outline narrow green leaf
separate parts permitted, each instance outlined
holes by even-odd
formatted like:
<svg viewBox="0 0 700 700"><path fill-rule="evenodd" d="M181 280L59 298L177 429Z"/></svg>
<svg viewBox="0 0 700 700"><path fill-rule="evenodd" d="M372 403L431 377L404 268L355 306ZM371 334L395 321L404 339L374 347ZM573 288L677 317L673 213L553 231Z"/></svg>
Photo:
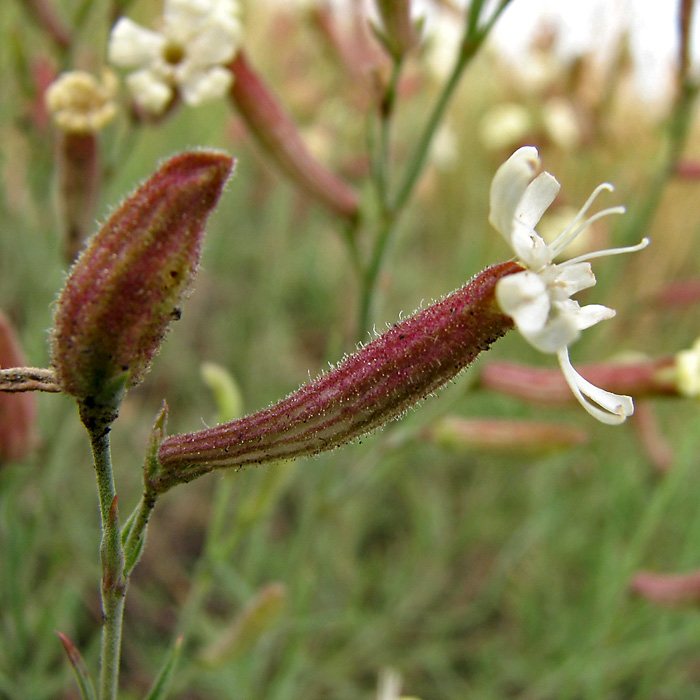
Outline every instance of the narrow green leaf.
<svg viewBox="0 0 700 700"><path fill-rule="evenodd" d="M86 665L79 651L67 637L60 632L56 631L64 647L67 657L73 668L76 678L77 683L82 700L96 700L96 694Z"/></svg>
<svg viewBox="0 0 700 700"><path fill-rule="evenodd" d="M169 689L182 648L184 638L181 634L176 639L169 652L166 658L163 666L155 681L153 686L144 700L164 700Z"/></svg>

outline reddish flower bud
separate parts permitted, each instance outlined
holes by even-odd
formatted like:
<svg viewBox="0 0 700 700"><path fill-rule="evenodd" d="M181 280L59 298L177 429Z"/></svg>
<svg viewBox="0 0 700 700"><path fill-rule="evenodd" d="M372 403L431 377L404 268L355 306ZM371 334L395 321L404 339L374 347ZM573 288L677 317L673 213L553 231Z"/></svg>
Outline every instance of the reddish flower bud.
<svg viewBox="0 0 700 700"><path fill-rule="evenodd" d="M577 427L560 423L520 420L468 419L455 416L446 416L439 419L423 432L421 436L447 448L463 451L481 450L491 452L521 455L526 454L538 454L559 449L585 444L589 438L588 432Z"/></svg>
<svg viewBox="0 0 700 700"><path fill-rule="evenodd" d="M382 19L383 31L376 29L377 36L387 49L396 59L400 59L417 45L420 39L418 27L411 17L411 0L375 0Z"/></svg>
<svg viewBox="0 0 700 700"><path fill-rule="evenodd" d="M161 492L178 483L189 481L216 468L266 462L314 454L335 448L390 421L451 379L513 326L512 320L500 311L495 301L494 290L499 279L523 269L515 263L507 262L488 268L459 290L437 303L400 322L347 358L338 366L269 408L232 422L190 434L171 436L162 443L158 455L160 470L147 480L150 490Z"/></svg>
<svg viewBox="0 0 700 700"><path fill-rule="evenodd" d="M351 187L321 164L309 151L292 119L262 80L249 65L243 51L239 51L229 67L235 78L230 91L232 100L249 128L270 156L287 176L309 195L341 217L353 220L357 215L359 206L357 194Z"/></svg>
<svg viewBox="0 0 700 700"><path fill-rule="evenodd" d="M607 390L622 394L628 394L635 397L662 395L678 395L678 389L673 374L674 356L655 359L646 359L627 362L614 362L585 365L580 368L581 375L593 384L604 386ZM528 401L546 404L562 404L571 402L574 398L564 376L558 370L533 367L517 363L499 361L486 364L481 371L480 382L484 388Z"/></svg>
<svg viewBox="0 0 700 700"><path fill-rule="evenodd" d="M159 347L170 322L180 314L178 306L197 268L206 219L215 206L232 168L233 160L225 154L208 151L194 151L178 155L170 159L119 206L92 239L71 270L56 306L52 343L52 362L61 388L82 402L99 400L114 392L113 383L123 379L127 388L136 385L142 378Z"/></svg>
<svg viewBox="0 0 700 700"><path fill-rule="evenodd" d="M630 590L637 595L659 605L670 606L690 605L695 606L700 605L700 571L695 571L683 574L665 574L648 571L639 571L632 579L630 583Z"/></svg>
<svg viewBox="0 0 700 700"><path fill-rule="evenodd" d="M0 392L0 464L11 461L18 461L24 458L33 445L37 409L35 397L30 393L6 393ZM13 328L4 315L0 312L0 369L25 365L25 359L22 353Z"/></svg>

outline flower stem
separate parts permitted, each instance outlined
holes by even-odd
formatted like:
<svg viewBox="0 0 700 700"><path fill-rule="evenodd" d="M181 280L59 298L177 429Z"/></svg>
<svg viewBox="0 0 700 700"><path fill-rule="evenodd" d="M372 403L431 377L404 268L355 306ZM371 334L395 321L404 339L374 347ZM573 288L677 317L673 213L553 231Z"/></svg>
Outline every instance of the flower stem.
<svg viewBox="0 0 700 700"><path fill-rule="evenodd" d="M675 173L690 134L700 87L700 83L691 68L688 59L689 30L695 5L688 0L681 1L679 50L677 92L667 124L665 149L651 173L645 196L638 198L640 204L626 216L626 225L621 236L623 242L637 240L648 232L666 191L666 186Z"/></svg>
<svg viewBox="0 0 700 700"><path fill-rule="evenodd" d="M81 418L88 431L91 444L96 475L101 519L102 537L100 550L102 569L101 595L103 622L102 630L99 700L116 700L118 685L124 603L126 588L126 580L124 576L124 555L122 547L116 493L112 467L109 434L109 426L114 418L114 412L104 407L89 406L83 403L80 407Z"/></svg>
<svg viewBox="0 0 700 700"><path fill-rule="evenodd" d="M381 177L375 177L375 185L381 206L379 228L368 264L363 275L358 325L360 334L369 330L377 282L389 243L395 232L400 215L413 193L416 185L426 165L431 145L465 69L477 53L495 22L511 0L503 0L483 25L479 24L483 2L476 2L470 8L463 40L452 70L436 102L405 170L392 201L386 191L387 185L389 121L391 110L384 109L376 158L373 171ZM383 106L393 106L401 64L397 60Z"/></svg>

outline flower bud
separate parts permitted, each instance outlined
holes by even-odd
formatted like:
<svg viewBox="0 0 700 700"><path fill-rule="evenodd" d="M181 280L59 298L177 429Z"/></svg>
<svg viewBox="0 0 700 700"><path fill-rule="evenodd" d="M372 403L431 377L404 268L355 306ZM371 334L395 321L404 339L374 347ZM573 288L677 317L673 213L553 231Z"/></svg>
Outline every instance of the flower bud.
<svg viewBox="0 0 700 700"><path fill-rule="evenodd" d="M496 283L505 276L523 270L518 264L507 262L488 268L459 290L437 303L400 322L341 362L338 366L267 409L232 422L190 434L171 436L162 443L158 455L161 469L147 481L149 490L160 492L217 468L267 462L310 455L335 448L390 421L450 380L513 326L512 320L498 309L494 295Z"/></svg>
<svg viewBox="0 0 700 700"><path fill-rule="evenodd" d="M382 19L383 31L378 28L374 29L380 40L395 59L400 60L418 44L420 39L418 24L411 17L411 0L376 0L376 4Z"/></svg>
<svg viewBox="0 0 700 700"><path fill-rule="evenodd" d="M665 574L648 571L641 571L635 574L630 583L630 590L637 595L657 604L665 606L678 606L685 605L697 607L700 603L700 571L696 570L685 574Z"/></svg>
<svg viewBox="0 0 700 700"><path fill-rule="evenodd" d="M235 78L230 91L231 97L243 119L260 144L281 170L307 194L341 217L352 220L357 216L359 207L358 196L350 186L323 166L311 153L302 139L296 126L289 115L278 102L275 97L249 64L243 52L239 51L229 67Z"/></svg>
<svg viewBox="0 0 700 700"><path fill-rule="evenodd" d="M0 465L6 462L19 461L25 457L32 447L34 442L34 433L37 409L36 400L32 393L8 393L0 392ZM25 359L19 345L13 328L8 319L0 312L0 369L17 367L25 364Z"/></svg>
<svg viewBox="0 0 700 700"><path fill-rule="evenodd" d="M215 206L232 168L233 160L225 154L209 151L194 151L177 155L166 162L118 207L92 239L72 268L56 305L52 343L52 362L61 389L83 403L109 401L117 384L130 388L140 382L160 344L171 321L180 315L179 304L196 271L206 219Z"/></svg>
<svg viewBox="0 0 700 700"><path fill-rule="evenodd" d="M446 416L439 419L423 432L423 437L449 449L472 452L477 450L503 454L514 454L520 456L524 454L540 454L559 449L585 444L589 438L588 432L577 427L560 423L519 420L467 419L454 416Z"/></svg>
<svg viewBox="0 0 700 700"><path fill-rule="evenodd" d="M673 375L674 357L663 357L655 359L644 359L627 362L616 362L589 364L582 367L581 374L590 382L605 386L611 391L627 394L637 397L664 395L678 395L678 390ZM517 363L497 361L484 366L480 374L480 383L484 388L528 401L546 404L565 404L572 400L571 391L562 374L554 369L538 368Z"/></svg>

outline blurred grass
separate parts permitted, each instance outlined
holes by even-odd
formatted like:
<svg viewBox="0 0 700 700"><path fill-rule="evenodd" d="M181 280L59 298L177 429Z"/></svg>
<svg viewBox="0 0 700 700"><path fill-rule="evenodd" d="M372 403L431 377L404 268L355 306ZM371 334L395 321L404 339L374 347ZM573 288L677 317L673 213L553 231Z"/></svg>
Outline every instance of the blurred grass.
<svg viewBox="0 0 700 700"><path fill-rule="evenodd" d="M677 457L669 475L658 477L629 425L615 430L597 425L578 409L545 409L471 390L469 373L387 430L315 460L209 477L168 494L155 511L144 559L136 571L127 603L123 698L143 697L170 643L194 581L207 580L211 594L196 608L173 696L186 700L249 698L348 700L373 697L378 671L388 665L401 671L406 691L423 699L660 700L700 697L700 616L696 609L664 611L627 595L627 581L638 568L685 571L700 567L699 412L697 404L676 399L653 402ZM170 406L170 431L193 430L214 419L215 407L198 374L203 360L225 365L241 385L248 410L256 410L292 390L354 346L357 284L336 225L264 164L223 104L178 112L171 121L138 133L125 159L118 143L120 124L105 135L106 152L117 166L103 193L100 218L167 154L196 145L223 147L238 157L237 174L210 225L201 273L183 314L145 383L128 397L113 433L120 504L124 515L139 494L140 465L150 425L164 397ZM61 396L40 396L41 443L32 459L0 471L0 699L76 698L55 628L68 635L95 669L99 623L97 510L88 449L72 403ZM458 157L451 168L430 167L404 219L381 282L377 328L458 286L485 265L510 255L487 224L489 178L510 149L489 152L479 140L479 124L492 105L508 97L537 108L539 97L515 94L508 75L491 59L481 58L467 75L449 117ZM13 42L3 41L20 26L28 59L51 58L13 3L0 12L0 70L8 79L0 105L2 152L0 304L16 324L31 365L46 365L50 307L65 269L50 195L52 136L32 120L31 80L19 67ZM669 186L652 228L653 248L635 257L602 262L596 269L601 283L589 298L618 309L618 318L597 328L573 349L576 360L598 360L627 350L663 355L686 347L698 333L697 307L662 308L652 300L667 283L698 276L700 223L692 181ZM249 52L332 164L342 170L364 147L359 106L367 106L366 81L348 78L310 25L248 5ZM643 118L643 107L619 100L603 118L600 133L579 149L563 150L536 133L545 166L560 179L567 202L582 203L599 180L615 181L614 202L635 203L663 146L663 122ZM419 429L447 411L463 415L563 419L591 430L591 444L562 454L522 458L448 452L418 440ZM195 664L197 653L227 628L256 593L272 581L286 587L286 610L254 646L214 671ZM418 64L409 68L419 87L400 101L398 153L409 149L436 86ZM213 501L224 485L232 494L223 512L220 552L198 566ZM550 364L514 334L497 344L489 356ZM696 156L700 145L696 132L687 151ZM84 34L80 39L99 56L97 45Z"/></svg>

